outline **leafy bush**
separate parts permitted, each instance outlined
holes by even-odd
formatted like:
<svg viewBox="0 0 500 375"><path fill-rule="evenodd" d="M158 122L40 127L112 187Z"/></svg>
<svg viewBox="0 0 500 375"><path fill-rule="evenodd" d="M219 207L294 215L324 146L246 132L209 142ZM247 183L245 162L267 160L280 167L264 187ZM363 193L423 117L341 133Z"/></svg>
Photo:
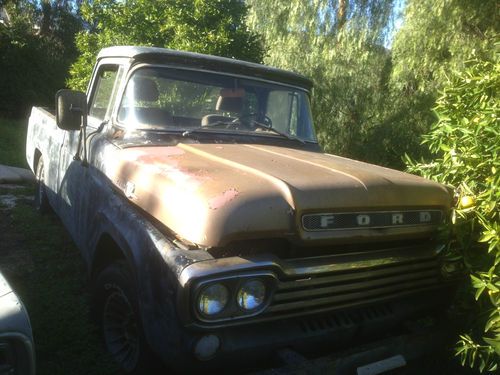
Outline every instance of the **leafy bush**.
<svg viewBox="0 0 500 375"><path fill-rule="evenodd" d="M498 96L500 85L500 63L476 59L467 62L463 71L452 76L437 103L435 110L439 120L424 139L434 159L431 163L414 162L408 158L408 170L455 187L458 195L458 201L452 227L454 235L449 248L463 260L463 264L470 273L471 281L470 289L476 302L469 305L470 324L464 328L468 331L459 337L456 354L461 357L462 364L478 368L481 372L498 370L500 359L500 206L500 136ZM461 301L463 305L467 305L467 301Z"/></svg>

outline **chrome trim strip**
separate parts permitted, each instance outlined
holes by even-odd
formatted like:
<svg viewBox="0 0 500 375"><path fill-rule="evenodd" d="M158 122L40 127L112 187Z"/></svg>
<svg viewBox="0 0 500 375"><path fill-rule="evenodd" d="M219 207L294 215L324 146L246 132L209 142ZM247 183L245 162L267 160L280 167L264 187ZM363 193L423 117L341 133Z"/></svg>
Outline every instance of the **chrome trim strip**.
<svg viewBox="0 0 500 375"><path fill-rule="evenodd" d="M324 288L336 283L358 283L367 278L372 279L393 277L421 272L425 273L430 269L435 268L438 263L438 258L425 260L404 264L399 264L394 267L379 267L372 269L363 270L362 272L349 272L337 273L301 278L295 278L291 280L286 280L281 282L275 294L287 293L293 290L312 287L317 288Z"/></svg>
<svg viewBox="0 0 500 375"><path fill-rule="evenodd" d="M238 273L244 271L253 271L262 270L273 271L286 277L306 276L332 272L361 270L374 267L395 264L409 263L434 258L441 250L443 246L420 246L412 248L400 248L362 253L324 256L312 258L302 258L291 260L282 260L272 255L252 258L233 257L216 259L194 263L184 268L179 277L180 286L184 287L195 279L213 276L218 277L224 274Z"/></svg>
<svg viewBox="0 0 500 375"><path fill-rule="evenodd" d="M389 228L397 228L420 227L435 227L438 225L431 223L432 224L425 223L402 225L371 226L363 226L340 228L332 228L310 229L306 229L304 222L305 218L313 216L334 215L358 215L363 214L367 215L372 214L386 214L393 213L391 214L418 212L438 212L440 215L439 222L442 222L443 218L443 211L441 210L432 209L428 210L422 209L422 210L378 211L371 211L349 212L328 212L312 214L308 214L302 215L301 219L302 229L307 232L324 232L337 231L364 230L376 229Z"/></svg>

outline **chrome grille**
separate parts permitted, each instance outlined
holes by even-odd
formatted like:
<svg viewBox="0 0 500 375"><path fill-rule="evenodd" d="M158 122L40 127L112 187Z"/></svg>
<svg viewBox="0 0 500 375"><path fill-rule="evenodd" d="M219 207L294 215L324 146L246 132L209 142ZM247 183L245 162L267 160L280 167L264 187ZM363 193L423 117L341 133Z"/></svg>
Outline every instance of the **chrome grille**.
<svg viewBox="0 0 500 375"><path fill-rule="evenodd" d="M345 307L361 305L367 303L387 300L397 297L442 286L440 275L439 263L437 259L428 259L410 263L404 263L387 266L381 266L363 270L357 270L316 275L310 277L281 280L270 305L262 317L269 317L300 315L316 312L333 310Z"/></svg>

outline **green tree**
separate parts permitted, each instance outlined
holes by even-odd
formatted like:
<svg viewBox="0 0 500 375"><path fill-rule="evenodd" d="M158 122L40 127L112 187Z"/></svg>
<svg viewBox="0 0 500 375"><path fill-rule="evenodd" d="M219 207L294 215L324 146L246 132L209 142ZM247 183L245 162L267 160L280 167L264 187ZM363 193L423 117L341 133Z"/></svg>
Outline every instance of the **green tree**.
<svg viewBox="0 0 500 375"><path fill-rule="evenodd" d="M313 112L320 139L327 151L397 168L405 167L401 157L405 152L419 158L428 152L420 146L420 135L427 133L435 118L431 110L448 74L460 67L474 49L478 57L492 50L490 37L499 27L495 0L407 0L403 16L403 27L396 33L391 49L383 47L389 45L394 18L398 16L394 1L372 0L317 0L308 2L275 0L247 0L251 7L249 22L251 28L263 35L268 52L264 62L310 76L315 82Z"/></svg>
<svg viewBox="0 0 500 375"><path fill-rule="evenodd" d="M0 114L16 117L26 115L29 108L33 105L52 105L55 91L64 86L67 72L71 63L76 56L76 49L74 43L74 35L81 27L80 22L71 5L63 1L45 1L41 3L37 1L9 0L0 3L4 16L0 23L0 71L4 72L0 76Z"/></svg>
<svg viewBox="0 0 500 375"><path fill-rule="evenodd" d="M457 353L461 358L463 364L467 363L472 367L477 366L481 372L498 370L500 363L500 175L500 133L499 114L500 62L477 59L463 63L465 68L459 73L452 74L437 102L436 111L439 120L423 139L431 154L431 161L418 163L408 160L409 170L442 183L453 186L459 194L459 203L452 228L454 235L453 240L450 244L450 252L457 255L471 275L471 298L475 297L476 303L460 303L468 307L469 322L465 324L467 332L461 335L457 348Z"/></svg>
<svg viewBox="0 0 500 375"><path fill-rule="evenodd" d="M392 62L393 66L390 79L390 94L385 109L386 128L395 129L407 129L406 150L398 149L419 158L426 155L426 149L418 146L421 134L427 133L436 119L432 111L439 92L447 82L449 75L464 68L464 62L468 60L473 52L478 57L489 56L494 49L492 36L499 31L497 12L498 1L494 0L407 0L404 12L404 21L400 30L396 33L392 47Z"/></svg>
<svg viewBox="0 0 500 375"><path fill-rule="evenodd" d="M397 88L423 92L435 95L448 81L447 76L453 71L461 71L473 52L478 57L489 57L494 48L492 36L500 32L500 25L497 15L498 0L407 0L407 5L405 9L403 26L395 36L392 50L394 65L392 80L393 85Z"/></svg>
<svg viewBox="0 0 500 375"><path fill-rule="evenodd" d="M245 23L247 8L243 2L231 0L190 1L180 0L161 0L157 1L141 0L127 0L123 1L107 0L84 1L81 8L83 17L91 29L78 34L77 45L81 55L72 67L69 85L74 88L84 90L90 77L92 67L99 49L113 45L136 45L153 46L198 52L259 62L262 60L264 52L260 39L256 33L249 31Z"/></svg>
<svg viewBox="0 0 500 375"><path fill-rule="evenodd" d="M399 140L392 145L380 138L385 118L385 99L388 94L388 81L391 71L391 53L384 46L393 21L394 11L394 1L366 0L320 0L308 2L297 0L249 0L250 9L249 24L252 29L263 35L268 52L265 58L267 64L296 71L313 79L315 85L313 103L313 114L319 138L326 151L391 166L402 167L401 156L404 150L399 147L406 143ZM386 126L385 131L390 132Z"/></svg>

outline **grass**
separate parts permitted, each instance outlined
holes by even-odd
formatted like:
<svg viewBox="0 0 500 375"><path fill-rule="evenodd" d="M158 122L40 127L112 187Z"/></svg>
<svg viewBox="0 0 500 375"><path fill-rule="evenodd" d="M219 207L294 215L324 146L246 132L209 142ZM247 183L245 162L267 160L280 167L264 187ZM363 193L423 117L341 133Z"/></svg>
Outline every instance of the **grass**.
<svg viewBox="0 0 500 375"><path fill-rule="evenodd" d="M41 217L33 208L31 200L23 199L12 210L0 209L0 268L24 303L29 313L34 335L38 374L117 374L117 369L108 356L96 327L91 320L89 314L89 293L87 285L85 267L79 252L58 219L53 215ZM0 194L11 194L25 196L32 188L6 190L0 186Z"/></svg>
<svg viewBox="0 0 500 375"><path fill-rule="evenodd" d="M0 164L2 164L19 167L28 167L25 158L25 149L27 125L27 119L4 119L0 118Z"/></svg>
<svg viewBox="0 0 500 375"><path fill-rule="evenodd" d="M89 294L84 262L69 235L55 215L40 216L32 207L33 186L27 185L15 189L0 185L0 195L14 195L21 198L13 209L7 209L0 204L0 269L24 304L30 316L35 342L37 373L41 375L92 374L98 375L115 374L119 371L109 357L96 327L91 320L89 314ZM22 167L26 167L25 154L25 144L27 120L12 120L0 119L0 164Z"/></svg>

